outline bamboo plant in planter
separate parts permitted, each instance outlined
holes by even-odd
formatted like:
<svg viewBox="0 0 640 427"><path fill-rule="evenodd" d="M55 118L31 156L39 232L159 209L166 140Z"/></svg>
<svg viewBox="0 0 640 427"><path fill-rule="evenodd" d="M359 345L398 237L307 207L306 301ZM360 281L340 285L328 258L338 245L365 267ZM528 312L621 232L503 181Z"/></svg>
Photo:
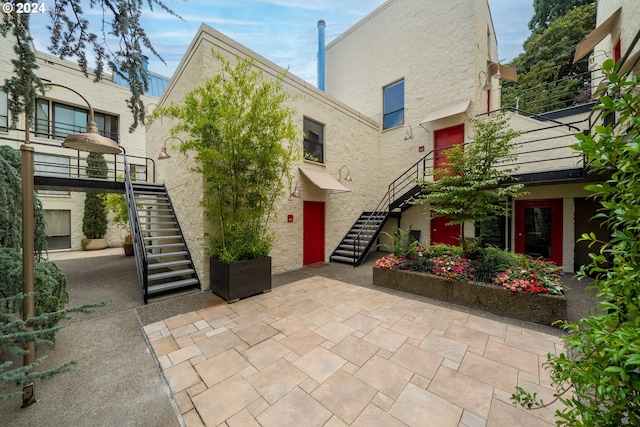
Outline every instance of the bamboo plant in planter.
<svg viewBox="0 0 640 427"><path fill-rule="evenodd" d="M111 221L120 227L129 229L128 209L126 199L124 194L116 193L111 193L106 196L106 208L112 214ZM123 247L125 256L134 256L132 238L130 233L126 233L124 238Z"/></svg>
<svg viewBox="0 0 640 427"><path fill-rule="evenodd" d="M234 63L214 50L212 55L221 65L222 72L187 94L182 105L173 104L155 111L153 118L163 116L175 119L179 122L171 128L172 134L185 132L188 136L179 148L182 153L190 151L195 153L195 172L202 174L204 186L203 204L207 219L206 248L210 259L212 291L229 302L271 290L271 260L269 256L275 237L269 228L269 221L275 216L275 202L284 189L284 178L288 177L292 162L296 157L291 141L296 138L297 132L293 120L294 112L285 105L292 98L283 88L284 73L274 78L266 78L256 67L254 59L236 56Z"/></svg>

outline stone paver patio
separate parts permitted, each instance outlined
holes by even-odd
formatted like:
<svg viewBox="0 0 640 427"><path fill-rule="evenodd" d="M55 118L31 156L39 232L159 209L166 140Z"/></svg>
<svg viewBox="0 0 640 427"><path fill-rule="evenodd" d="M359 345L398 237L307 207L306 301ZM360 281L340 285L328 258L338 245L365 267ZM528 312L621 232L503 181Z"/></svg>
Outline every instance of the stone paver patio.
<svg viewBox="0 0 640 427"><path fill-rule="evenodd" d="M275 288L272 292L244 300L170 318L144 327L186 427L248 426L277 427L348 426L552 426L556 405L531 412L512 405L510 398L516 384L535 392L546 401L552 400L548 374L542 367L547 353L563 351L558 337L411 299L318 276L309 278Z"/></svg>

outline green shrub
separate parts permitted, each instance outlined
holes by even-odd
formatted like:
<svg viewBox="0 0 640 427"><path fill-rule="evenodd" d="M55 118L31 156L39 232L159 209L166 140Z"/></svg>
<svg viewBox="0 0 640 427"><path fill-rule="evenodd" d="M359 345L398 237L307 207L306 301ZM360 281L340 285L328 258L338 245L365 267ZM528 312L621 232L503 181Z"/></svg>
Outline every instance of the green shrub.
<svg viewBox="0 0 640 427"><path fill-rule="evenodd" d="M404 230L400 228L397 228L393 235L385 232L380 233L388 239L389 243L381 245L381 248L386 251L390 252L399 257L410 257L414 254L416 250L415 248L420 244L418 240L414 239L409 229Z"/></svg>
<svg viewBox="0 0 640 427"><path fill-rule="evenodd" d="M84 202L84 210L82 228L84 234L87 239L101 239L106 235L108 220L105 202L105 195L96 193L87 193ZM107 165L102 154L98 153L89 153L87 160L87 175L91 178L103 179L107 177L108 173Z"/></svg>
<svg viewBox="0 0 640 427"><path fill-rule="evenodd" d="M640 152L640 122L638 113L640 80L638 76L619 76L618 67L610 58L602 65L608 81L608 93L601 96L595 109L602 111L604 117L615 114L617 126L608 125L596 126L593 135L576 134L579 141L575 148L584 154L587 164L594 176L606 177L602 183L589 185L585 188L594 193L601 206L597 217L603 218L611 234L610 242L598 242L594 233L583 235L580 240L602 245L598 253L591 253L592 263L582 269L577 277L583 277L590 273L596 277L591 288L597 290L595 297L599 299L602 310L574 323L562 322L566 335L562 338L565 350L563 354L548 354L545 366L549 369L555 398L563 405L556 411L557 425L584 426L605 426L640 425ZM537 395L518 387L512 399L528 408L549 404L538 399Z"/></svg>
<svg viewBox="0 0 640 427"><path fill-rule="evenodd" d="M518 266L520 263L521 256L508 252L507 252L495 247L489 246L482 249L482 257L480 258L476 268L476 273L479 281L491 282L496 274L497 273Z"/></svg>

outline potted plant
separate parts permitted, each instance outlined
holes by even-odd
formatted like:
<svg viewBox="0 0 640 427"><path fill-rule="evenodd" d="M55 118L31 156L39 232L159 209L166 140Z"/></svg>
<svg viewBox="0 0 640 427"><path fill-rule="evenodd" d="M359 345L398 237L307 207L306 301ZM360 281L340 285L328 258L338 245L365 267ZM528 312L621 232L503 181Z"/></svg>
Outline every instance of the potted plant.
<svg viewBox="0 0 640 427"><path fill-rule="evenodd" d="M285 142L294 140L298 133L293 122L294 112L284 104L293 98L283 90L284 72L273 79L265 79L262 72L256 69L254 59L237 56L234 64L215 50L213 55L220 64L222 72L187 94L182 105L172 104L168 107L157 109L153 117L167 116L179 122L171 128L171 134L184 133L188 135L179 147L181 152L193 151L195 160L194 171L203 175L204 191L202 203L206 214L205 246L210 259L210 281L212 291L228 301L232 301L266 291L271 290L271 259L269 255L275 236L270 230L269 221L275 216L275 202L282 193L285 178L289 178L292 161L297 157L292 144Z"/></svg>
<svg viewBox="0 0 640 427"><path fill-rule="evenodd" d="M82 229L85 236L81 243L83 250L92 250L103 249L107 247L107 243L105 237L107 229L108 220L105 205L105 195L101 193L87 193L85 199ZM102 153L89 153L87 160L87 166L86 173L89 178L103 179L107 177L108 171L107 166Z"/></svg>
<svg viewBox="0 0 640 427"><path fill-rule="evenodd" d="M128 209L124 194L115 193L111 193L106 196L106 210L112 214L111 221L122 228L129 230ZM133 256L133 244L131 234L127 232L124 238L123 247L125 256ZM120 175L117 179L121 179Z"/></svg>

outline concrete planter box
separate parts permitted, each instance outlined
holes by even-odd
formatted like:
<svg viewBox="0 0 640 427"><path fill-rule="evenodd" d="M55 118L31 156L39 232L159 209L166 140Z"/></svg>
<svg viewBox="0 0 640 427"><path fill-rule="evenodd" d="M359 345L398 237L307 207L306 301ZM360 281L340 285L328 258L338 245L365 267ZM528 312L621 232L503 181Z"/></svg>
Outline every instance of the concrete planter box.
<svg viewBox="0 0 640 427"><path fill-rule="evenodd" d="M272 286L271 263L271 256L257 259L244 261L228 264L214 258L210 258L210 284L212 292L219 296L228 302L233 302L237 300L258 294L271 291Z"/></svg>
<svg viewBox="0 0 640 427"><path fill-rule="evenodd" d="M477 282L448 282L441 278L427 273L381 269L373 267L373 285L393 289L489 312L508 317L542 324L551 325L558 320L565 320L567 316L567 301L565 297L545 294L534 294L519 292L513 292L499 286Z"/></svg>
<svg viewBox="0 0 640 427"><path fill-rule="evenodd" d="M87 239L83 241L83 245L82 246L83 250L88 251L95 250L99 250L107 248L107 242L106 238L103 238L99 239Z"/></svg>

